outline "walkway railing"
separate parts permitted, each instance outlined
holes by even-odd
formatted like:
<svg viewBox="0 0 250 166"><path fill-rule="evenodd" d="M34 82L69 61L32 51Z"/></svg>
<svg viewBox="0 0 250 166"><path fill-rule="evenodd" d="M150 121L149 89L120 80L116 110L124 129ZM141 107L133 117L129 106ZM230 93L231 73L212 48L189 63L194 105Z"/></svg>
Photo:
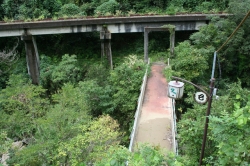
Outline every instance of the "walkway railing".
<svg viewBox="0 0 250 166"><path fill-rule="evenodd" d="M129 151L132 152L133 150L134 143L136 134L137 134L137 130L138 122L141 112L142 104L144 99L144 95L146 87L147 79L148 68L150 63L150 58L147 65L146 71L144 75L143 80L141 87L141 91L140 95L138 99L137 109L134 117L134 124L131 132L130 139Z"/></svg>
<svg viewBox="0 0 250 166"><path fill-rule="evenodd" d="M176 155L178 155L178 143L176 138L177 134L176 120L177 118L176 119L175 106L175 100L173 99L171 99L172 111L172 118L171 122L172 130L172 138L173 146L173 150Z"/></svg>

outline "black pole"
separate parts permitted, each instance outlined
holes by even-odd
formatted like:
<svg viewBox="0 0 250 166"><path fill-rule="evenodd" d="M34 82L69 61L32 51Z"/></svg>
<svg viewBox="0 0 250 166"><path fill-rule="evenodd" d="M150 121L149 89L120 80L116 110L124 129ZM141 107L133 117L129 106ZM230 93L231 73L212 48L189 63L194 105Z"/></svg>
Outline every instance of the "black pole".
<svg viewBox="0 0 250 166"><path fill-rule="evenodd" d="M207 131L209 122L209 117L211 108L212 100L214 85L215 80L213 77L210 81L210 94L208 104L206 116L206 120L204 128L203 140L201 152L199 163L199 166L203 165L202 164L202 162L204 155L205 147L207 135Z"/></svg>

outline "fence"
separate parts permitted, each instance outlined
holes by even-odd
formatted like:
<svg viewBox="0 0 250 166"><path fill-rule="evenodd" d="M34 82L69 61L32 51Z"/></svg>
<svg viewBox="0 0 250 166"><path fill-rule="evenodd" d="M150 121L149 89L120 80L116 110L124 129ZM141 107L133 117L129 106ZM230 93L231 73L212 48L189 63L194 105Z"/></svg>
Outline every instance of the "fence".
<svg viewBox="0 0 250 166"><path fill-rule="evenodd" d="M171 99L171 103L172 107L171 106L172 110L172 119L171 121L172 125L171 123L172 129L172 138L173 146L173 150L176 155L178 155L178 143L176 139L177 134L176 121L177 117L176 119L175 106L175 100L173 99Z"/></svg>
<svg viewBox="0 0 250 166"><path fill-rule="evenodd" d="M131 153L133 150L134 143L136 134L137 134L137 130L138 120L140 116L141 112L142 102L143 104L144 95L146 87L147 79L148 68L150 63L150 58L147 65L147 68L143 78L143 81L141 87L141 91L140 95L138 99L137 109L134 117L135 118L134 123L130 137L130 141L129 150Z"/></svg>

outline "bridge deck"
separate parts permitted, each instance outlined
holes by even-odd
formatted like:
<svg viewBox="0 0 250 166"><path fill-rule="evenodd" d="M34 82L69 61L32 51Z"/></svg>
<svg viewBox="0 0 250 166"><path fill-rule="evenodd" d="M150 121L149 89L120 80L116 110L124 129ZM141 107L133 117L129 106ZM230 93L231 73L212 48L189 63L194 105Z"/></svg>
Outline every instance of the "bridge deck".
<svg viewBox="0 0 250 166"><path fill-rule="evenodd" d="M144 32L144 27L159 27L165 25L171 24L176 26L175 31L180 31L199 30L200 26L207 24L210 19L206 16L215 15L221 17L226 17L228 14L186 14L182 15L166 15L144 16L118 17L94 18L80 18L60 20L46 20L30 22L0 22L0 37L21 36L26 35L36 35L57 34L72 33L93 32L97 32L101 31L105 28L111 33L125 33L140 32Z"/></svg>
<svg viewBox="0 0 250 166"><path fill-rule="evenodd" d="M172 126L171 128L172 114L173 116L171 105L171 100L167 96L167 84L166 80L163 75L163 70L165 66L162 64L154 64L151 68L151 75L147 83L144 101L142 106L141 115L138 122L137 134L135 137L135 145L142 143L149 143L155 146L159 146L168 150L173 150L172 141Z"/></svg>

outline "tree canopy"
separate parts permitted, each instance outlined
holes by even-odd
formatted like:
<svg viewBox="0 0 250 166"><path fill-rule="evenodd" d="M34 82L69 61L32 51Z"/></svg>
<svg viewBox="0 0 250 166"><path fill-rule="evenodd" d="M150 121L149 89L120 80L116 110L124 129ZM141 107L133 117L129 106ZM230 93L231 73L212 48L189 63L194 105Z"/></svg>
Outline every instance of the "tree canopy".
<svg viewBox="0 0 250 166"><path fill-rule="evenodd" d="M140 145L135 152L131 153L127 148L137 100L140 90L140 86L146 67L143 61L143 36L139 34L122 34L128 36L126 42L121 34L114 36L114 52L120 56L114 56L114 70L110 70L104 61L100 58L95 39L99 39L98 34L87 34L67 35L38 36L38 44L43 44L44 48L39 48L41 52L40 61L41 68L40 75L41 81L39 86L32 85L27 73L24 48L22 43L17 47L18 53L13 50L0 53L0 58L4 55L17 55L21 57L14 63L6 63L0 59L0 69L7 72L0 74L0 155L9 154L8 165L86 165L91 164L99 166L110 165L124 165L128 162L132 165L188 165L197 165L199 160L205 115L206 105L198 105L193 100L194 87L187 85L185 89L184 99L176 102L176 109L178 113L177 134L179 145L179 156L148 145ZM164 70L168 81L171 75L178 76L193 82L207 90L211 72L213 54L227 39L250 9L250 1L226 0L215 1L179 0L158 1L148 0L139 1L123 0L34 0L30 1L22 0L1 0L0 15L4 21L19 20L36 20L48 18L93 16L106 15L128 15L137 13L174 14L178 12L204 12L202 13L225 11L232 14L226 18L212 17L210 22L188 37L188 40L182 41L184 33L176 32L178 37L175 49L175 56L171 57L160 47L166 44L154 36L149 44L149 53L154 61L160 60L166 62L170 57L171 67ZM250 82L249 75L250 71L249 60L250 45L249 40L250 36L249 29L250 17L245 22L229 42L218 54L215 75L218 100L213 99L205 156L203 163L207 165L250 165L250 143L249 139L250 133ZM8 46L6 50L14 47L10 43L17 40L3 40L1 41L1 47ZM13 148L13 142L22 141L21 149Z"/></svg>
<svg viewBox="0 0 250 166"><path fill-rule="evenodd" d="M51 18L56 19L60 17L62 18L73 17L98 16L107 16L111 15L118 16L128 16L132 14L175 14L179 12L183 13L198 12L208 13L215 12L220 12L225 10L228 6L228 1L224 0L219 1L211 0L213 1L193 0L186 1L180 0L139 0L135 1L129 0L32 0L28 1L24 0L2 0L0 7L1 19L5 21L20 20L28 21L33 20L42 20L47 18Z"/></svg>

